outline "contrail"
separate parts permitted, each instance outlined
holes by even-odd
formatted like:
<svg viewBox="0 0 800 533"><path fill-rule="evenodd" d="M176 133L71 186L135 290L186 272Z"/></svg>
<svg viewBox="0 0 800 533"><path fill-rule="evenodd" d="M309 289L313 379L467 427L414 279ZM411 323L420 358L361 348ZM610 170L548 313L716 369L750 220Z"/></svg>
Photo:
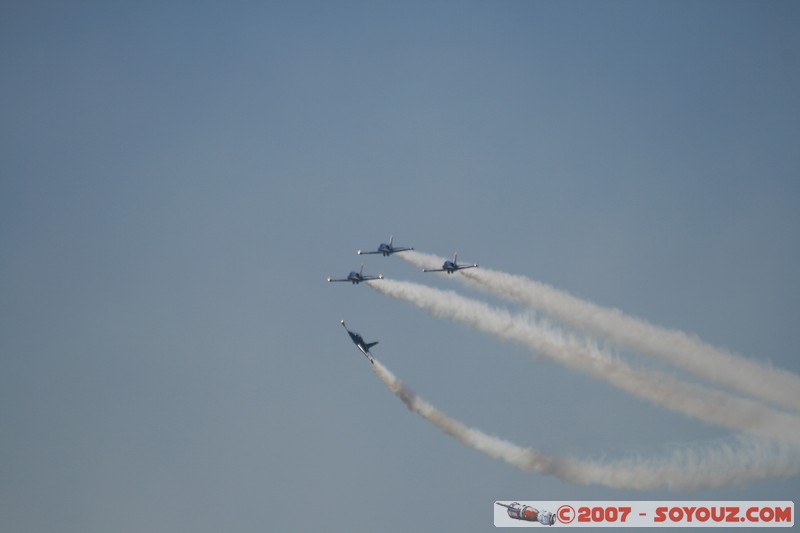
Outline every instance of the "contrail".
<svg viewBox="0 0 800 533"><path fill-rule="evenodd" d="M635 396L702 421L771 438L800 443L800 420L792 415L776 412L760 403L696 385L679 381L672 377L652 371L637 370L595 346L540 323L533 322L524 317L490 307L486 303L466 298L452 291L444 291L413 283L382 279L380 283L367 283L370 287L386 295L405 300L437 317L460 321L478 330L490 333L501 339L516 342L570 368L585 372Z"/></svg>
<svg viewBox="0 0 800 533"><path fill-rule="evenodd" d="M618 346L630 348L640 353L664 359L677 366L712 382L727 386L750 396L787 408L800 410L800 376L786 370L776 368L712 346L695 337L678 330L663 328L626 314L616 309L606 308L578 298L545 284L524 277L482 268L464 271L456 278L469 282L504 298L526 305L570 326L600 335L608 341ZM438 266L444 260L436 256L410 251L400 255L403 259L423 268Z"/></svg>
<svg viewBox="0 0 800 533"><path fill-rule="evenodd" d="M744 437L737 438L738 446L722 443L703 448L673 449L666 458L648 459L637 457L605 462L598 462L551 456L484 433L468 426L440 411L410 390L376 359L373 370L392 393L402 400L409 410L418 414L458 441L496 459L501 459L522 470L555 476L569 482L584 484L597 484L609 487L645 490L664 488L675 490L693 490L725 486L794 475L800 470L800 456L797 448L783 443L767 442Z"/></svg>

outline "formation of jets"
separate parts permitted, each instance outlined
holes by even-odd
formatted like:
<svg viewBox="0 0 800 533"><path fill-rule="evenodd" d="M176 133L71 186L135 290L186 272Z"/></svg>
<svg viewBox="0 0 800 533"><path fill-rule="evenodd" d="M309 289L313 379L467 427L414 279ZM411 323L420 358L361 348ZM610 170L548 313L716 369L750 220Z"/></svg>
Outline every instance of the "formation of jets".
<svg viewBox="0 0 800 533"><path fill-rule="evenodd" d="M346 278L335 279L327 276L327 282L350 282L355 285L365 281L380 280L384 279L382 273L376 276L363 274L364 264L362 264L360 270L350 272ZM353 342L372 364L374 364L373 357L369 350L378 343L377 341L369 343L365 342L362 336L348 329L344 320L339 321L347 332ZM389 239L389 243L381 243L376 251L369 251L357 250L357 255L363 255L380 254L387 257L393 254L415 249L412 247L395 247L393 244L393 234ZM445 272L449 274L465 269L478 267L477 263L469 264L458 264L456 252L452 261L448 260L443 263L442 268L438 269L423 269L423 272Z"/></svg>

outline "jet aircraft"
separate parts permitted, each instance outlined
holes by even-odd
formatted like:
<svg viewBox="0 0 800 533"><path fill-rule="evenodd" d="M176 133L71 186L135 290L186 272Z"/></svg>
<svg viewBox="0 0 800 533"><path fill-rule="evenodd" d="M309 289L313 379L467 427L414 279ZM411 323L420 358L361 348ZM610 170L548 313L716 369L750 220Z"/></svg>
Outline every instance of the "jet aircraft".
<svg viewBox="0 0 800 533"><path fill-rule="evenodd" d="M379 246L377 251L367 251L367 252L360 250L356 251L358 255L373 254L381 254L385 257L387 257L394 253L406 251L415 249L412 247L394 247L393 244L393 235L391 235L388 243L381 243Z"/></svg>
<svg viewBox="0 0 800 533"><path fill-rule="evenodd" d="M477 268L478 264L474 263L470 265L459 265L457 262L457 253L455 253L452 261L448 260L444 262L442 268L438 269L423 269L423 272L447 272L449 275L459 270L470 268Z"/></svg>
<svg viewBox="0 0 800 533"><path fill-rule="evenodd" d="M370 348L378 344L378 341L370 343L365 343L362 337L357 333L350 331L346 326L344 320L341 320L340 322L347 332L353 342L362 353L367 357L370 362L374 365L374 361L369 351Z"/></svg>
<svg viewBox="0 0 800 533"><path fill-rule="evenodd" d="M377 276L364 276L363 271L364 265L362 264L359 272L353 271L348 274L347 278L341 279L333 279L329 277L327 279L328 282L350 282L353 284L357 284L363 281L375 280L379 279L383 279L382 273Z"/></svg>

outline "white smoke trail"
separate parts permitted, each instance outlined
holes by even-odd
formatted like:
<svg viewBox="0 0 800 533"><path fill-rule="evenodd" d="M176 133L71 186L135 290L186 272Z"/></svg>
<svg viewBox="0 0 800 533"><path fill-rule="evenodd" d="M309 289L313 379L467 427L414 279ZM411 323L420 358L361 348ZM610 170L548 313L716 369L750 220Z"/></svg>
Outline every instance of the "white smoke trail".
<svg viewBox="0 0 800 533"><path fill-rule="evenodd" d="M701 448L673 449L667 458L651 459L636 457L606 462L587 461L547 455L530 448L522 448L508 441L488 435L446 415L411 391L377 360L373 370L392 393L402 400L409 410L418 414L460 442L496 459L501 459L522 470L555 476L569 482L584 484L597 484L615 488L629 488L642 490L664 488L675 490L694 490L796 475L800 469L800 453L797 448L784 443L767 442L739 436L737 445L722 443Z"/></svg>
<svg viewBox="0 0 800 533"><path fill-rule="evenodd" d="M481 268L463 271L458 277L504 298L521 303L575 328L585 330L602 336L608 341L619 346L630 348L640 353L662 358L679 367L710 381L727 386L756 398L787 408L800 409L800 376L785 370L776 368L712 346L681 331L663 328L626 314L616 309L605 308L526 277ZM439 267L443 259L433 255L410 251L400 255L403 259L423 268Z"/></svg>
<svg viewBox="0 0 800 533"><path fill-rule="evenodd" d="M532 322L524 317L493 308L483 302L468 299L452 291L443 291L414 283L389 280L373 283L369 281L369 286L386 295L405 300L437 317L460 321L476 329L493 334L501 339L516 342L573 369L585 372L635 396L702 421L771 438L800 443L800 420L792 415L776 412L757 402L681 381L669 376L651 371L638 370L594 346L543 324Z"/></svg>

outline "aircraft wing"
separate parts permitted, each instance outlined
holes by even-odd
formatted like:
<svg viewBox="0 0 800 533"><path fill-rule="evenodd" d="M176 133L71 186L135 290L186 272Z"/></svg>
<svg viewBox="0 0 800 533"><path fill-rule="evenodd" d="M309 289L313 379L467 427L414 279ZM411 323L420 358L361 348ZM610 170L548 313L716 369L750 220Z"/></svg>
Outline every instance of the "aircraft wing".
<svg viewBox="0 0 800 533"><path fill-rule="evenodd" d="M358 349L365 355L372 364L374 364L374 361L369 351L364 349L361 345L357 345Z"/></svg>
<svg viewBox="0 0 800 533"><path fill-rule="evenodd" d="M476 268L479 266L476 264L472 264L470 265L458 265L458 270L470 268Z"/></svg>
<svg viewBox="0 0 800 533"><path fill-rule="evenodd" d="M327 278L327 282L347 282L352 280L346 279L337 279Z"/></svg>
<svg viewBox="0 0 800 533"><path fill-rule="evenodd" d="M439 269L423 269L423 272L443 272L446 270L441 268Z"/></svg>
<svg viewBox="0 0 800 533"><path fill-rule="evenodd" d="M378 251L366 251L358 250L357 253L358 255L362 255L379 254L383 252Z"/></svg>
<svg viewBox="0 0 800 533"><path fill-rule="evenodd" d="M407 251L414 250L414 248L412 247L401 247L397 248L394 248L392 251L393 253Z"/></svg>
<svg viewBox="0 0 800 533"><path fill-rule="evenodd" d="M379 276L364 276L361 281L379 280L383 279L383 275L381 274L377 275Z"/></svg>

